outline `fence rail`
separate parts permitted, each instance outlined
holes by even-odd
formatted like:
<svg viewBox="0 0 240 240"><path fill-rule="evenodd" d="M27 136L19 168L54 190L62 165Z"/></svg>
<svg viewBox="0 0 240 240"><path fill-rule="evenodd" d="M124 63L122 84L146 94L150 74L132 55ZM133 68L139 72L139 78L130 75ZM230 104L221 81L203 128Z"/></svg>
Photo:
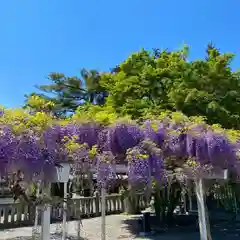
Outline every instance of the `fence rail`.
<svg viewBox="0 0 240 240"><path fill-rule="evenodd" d="M12 228L16 227L25 226L29 226L33 225L36 211L35 207L31 207L18 202L13 203L6 203L0 204L0 229ZM68 200L68 207L67 214L68 220L74 220L79 219L79 217L83 218L92 217L96 217L101 215L101 199L97 196L93 197L81 197L74 199ZM112 194L106 196L106 214L114 214L121 213L125 211L126 207L122 198L119 194ZM63 212L62 207L53 204L51 210L51 222L61 221ZM138 200L139 208L144 209L147 205L145 199L143 195L139 195Z"/></svg>

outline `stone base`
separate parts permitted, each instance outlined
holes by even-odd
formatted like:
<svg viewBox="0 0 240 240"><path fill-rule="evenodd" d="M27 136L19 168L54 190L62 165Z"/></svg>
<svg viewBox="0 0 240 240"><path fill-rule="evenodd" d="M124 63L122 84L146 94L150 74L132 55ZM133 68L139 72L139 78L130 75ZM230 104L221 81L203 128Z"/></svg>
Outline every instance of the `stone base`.
<svg viewBox="0 0 240 240"><path fill-rule="evenodd" d="M152 231L150 232L141 232L139 233L139 237L153 236L155 233L156 232Z"/></svg>

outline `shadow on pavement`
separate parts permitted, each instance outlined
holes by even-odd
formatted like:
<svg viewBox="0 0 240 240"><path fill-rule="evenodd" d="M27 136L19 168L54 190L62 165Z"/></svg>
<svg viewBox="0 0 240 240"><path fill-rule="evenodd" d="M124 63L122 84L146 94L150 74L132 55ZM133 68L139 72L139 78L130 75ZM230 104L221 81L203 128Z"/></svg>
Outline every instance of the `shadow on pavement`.
<svg viewBox="0 0 240 240"><path fill-rule="evenodd" d="M185 240L200 239L199 232L197 216L191 215L189 216L185 215L175 216L173 223L169 226L161 226L157 221L155 216L151 216L150 221L153 232L150 236L137 238L138 239L142 239L155 240L159 239L164 240L181 240L181 239ZM210 219L211 231L213 239L220 240L236 239L240 239L240 221L233 220L231 221L227 220L225 221L221 220L221 221L214 219ZM139 236L139 233L142 232L141 223L141 217L134 217L129 219L124 220L123 222L127 229L129 231L136 236Z"/></svg>

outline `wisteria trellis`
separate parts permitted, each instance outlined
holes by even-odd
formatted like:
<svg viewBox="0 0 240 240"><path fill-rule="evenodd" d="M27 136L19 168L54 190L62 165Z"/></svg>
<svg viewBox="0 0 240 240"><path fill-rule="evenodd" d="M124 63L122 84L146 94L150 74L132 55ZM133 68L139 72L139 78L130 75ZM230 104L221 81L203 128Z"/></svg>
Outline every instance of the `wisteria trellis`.
<svg viewBox="0 0 240 240"><path fill-rule="evenodd" d="M40 134L30 130L19 133L15 133L10 126L2 125L0 130L0 168L1 176L21 170L24 174L25 180L32 180L41 176L45 181L50 180L57 166L62 162L70 161L74 169L87 171L90 168L96 168L98 176L97 178L100 185L107 184L114 179L116 174L114 165L120 161L129 166L129 181L133 184L144 181L149 182L153 177L162 183L166 173L165 168L169 158L174 159L174 164L179 167L188 166L194 168L218 167L230 170L238 175L238 168L235 167L238 160L237 154L238 148L238 144L230 140L224 132L216 131L212 127L205 124L197 124L190 121L175 122L169 118L159 121L148 120L141 124L124 122L119 122L113 125L108 126L104 126L94 123L78 123L64 125L56 124L48 127Z"/></svg>

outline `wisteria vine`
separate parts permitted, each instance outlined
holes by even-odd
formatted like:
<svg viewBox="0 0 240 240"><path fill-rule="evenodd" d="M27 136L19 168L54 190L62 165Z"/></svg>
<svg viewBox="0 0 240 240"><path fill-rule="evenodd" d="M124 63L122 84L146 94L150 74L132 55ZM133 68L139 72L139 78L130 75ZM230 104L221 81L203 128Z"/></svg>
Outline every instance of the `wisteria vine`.
<svg viewBox="0 0 240 240"><path fill-rule="evenodd" d="M237 137L234 142L224 129L220 130L201 122L200 124L190 120L177 121L168 117L160 120L148 120L140 124L125 121L106 126L96 123L84 123L70 122L67 124L62 124L55 121L44 128L42 132L37 131L33 128L27 129L23 131L14 131L14 127L10 125L1 124L0 129L0 173L2 177L21 172L26 181L42 180L51 182L57 168L64 162L69 162L75 174L85 173L95 168L97 175L97 180L100 186L110 184L116 177L117 172L116 167L117 164L124 164L128 165L128 169L127 173L130 184L137 184L139 183L148 184L154 179L162 184L170 169L182 167L205 169L207 167L228 169L234 172L238 175L238 159L239 141ZM0 117L4 117L4 112Z"/></svg>

